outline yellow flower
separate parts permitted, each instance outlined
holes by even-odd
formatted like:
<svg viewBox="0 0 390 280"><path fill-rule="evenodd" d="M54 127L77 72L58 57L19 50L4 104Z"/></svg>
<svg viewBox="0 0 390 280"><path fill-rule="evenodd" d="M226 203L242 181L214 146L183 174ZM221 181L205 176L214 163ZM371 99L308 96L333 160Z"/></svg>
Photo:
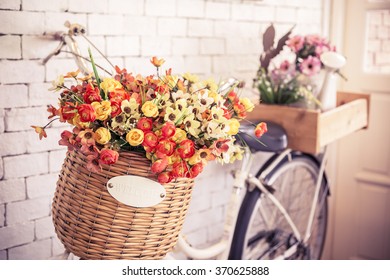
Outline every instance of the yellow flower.
<svg viewBox="0 0 390 280"><path fill-rule="evenodd" d="M174 136L172 137L173 141L177 142L178 143L179 143L187 138L187 133L183 130L179 128L176 128L176 130Z"/></svg>
<svg viewBox="0 0 390 280"><path fill-rule="evenodd" d="M143 142L144 138L144 134L142 130L138 129L133 129L129 131L126 136L126 141L132 146L137 146L141 144Z"/></svg>
<svg viewBox="0 0 390 280"><path fill-rule="evenodd" d="M216 103L220 101L222 98L222 96L216 92L212 91L214 92L209 92L208 95L209 97L213 98Z"/></svg>
<svg viewBox="0 0 390 280"><path fill-rule="evenodd" d="M229 119L228 122L229 128L230 128L228 132L226 133L230 135L235 135L237 134L239 130L240 124L238 120L233 118L234 119Z"/></svg>
<svg viewBox="0 0 390 280"><path fill-rule="evenodd" d="M197 138L200 132L200 130L199 128L201 124L199 121L195 120L195 116L194 114L190 114L183 120L184 128L188 133Z"/></svg>
<svg viewBox="0 0 390 280"><path fill-rule="evenodd" d="M151 101L146 101L142 106L141 111L142 109L142 111L146 117L157 117L159 113L157 105L155 104Z"/></svg>
<svg viewBox="0 0 390 280"><path fill-rule="evenodd" d="M106 94L115 90L115 89L119 89L123 88L122 84L118 81L112 78L104 78L103 82L100 83L100 86Z"/></svg>
<svg viewBox="0 0 390 280"><path fill-rule="evenodd" d="M240 103L245 107L245 111L248 112L252 112L254 108L254 105L249 98L245 97L240 99Z"/></svg>
<svg viewBox="0 0 390 280"><path fill-rule="evenodd" d="M171 107L167 107L166 110L164 118L165 121L170 121L176 124L180 124L182 121L181 122L180 119L181 115L182 117L182 112L178 109L174 109ZM180 123L178 123L179 121L180 121Z"/></svg>
<svg viewBox="0 0 390 280"><path fill-rule="evenodd" d="M236 147L229 160L230 163L232 163L237 160L242 160L243 156L244 150L239 148L240 147Z"/></svg>
<svg viewBox="0 0 390 280"><path fill-rule="evenodd" d="M102 145L106 144L110 141L111 137L111 133L110 132L107 128L103 127L101 127L96 130L94 135L95 141Z"/></svg>
<svg viewBox="0 0 390 280"><path fill-rule="evenodd" d="M63 88L64 84L64 77L65 76L62 75L58 76L56 80L52 81L52 87L47 90L51 91L57 91Z"/></svg>
<svg viewBox="0 0 390 280"><path fill-rule="evenodd" d="M195 75L187 72L187 74L186 72L183 76L183 78L187 80L191 83L195 83L199 81L199 80L198 76Z"/></svg>
<svg viewBox="0 0 390 280"><path fill-rule="evenodd" d="M111 105L110 101L106 100L100 103L98 102L94 102L91 104L95 111L96 115L96 119L100 120L102 121L107 119L111 113Z"/></svg>
<svg viewBox="0 0 390 280"><path fill-rule="evenodd" d="M204 81L204 82L207 89L211 92L217 92L218 90L218 86L215 82L214 79L210 78Z"/></svg>
<svg viewBox="0 0 390 280"><path fill-rule="evenodd" d="M85 128L89 128L90 126L90 122L82 122L80 119L80 115L78 114L76 114L72 120L71 124L72 124L77 127L85 129Z"/></svg>

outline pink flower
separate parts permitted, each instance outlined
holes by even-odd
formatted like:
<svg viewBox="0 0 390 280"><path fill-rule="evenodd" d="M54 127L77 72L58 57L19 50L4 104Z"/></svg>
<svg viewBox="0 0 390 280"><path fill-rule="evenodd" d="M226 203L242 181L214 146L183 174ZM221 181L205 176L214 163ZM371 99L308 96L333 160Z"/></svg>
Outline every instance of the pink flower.
<svg viewBox="0 0 390 280"><path fill-rule="evenodd" d="M100 172L102 169L98 159L95 155L91 155L87 156L87 162L86 169L90 171L96 173Z"/></svg>
<svg viewBox="0 0 390 280"><path fill-rule="evenodd" d="M307 44L312 45L318 45L322 44L326 42L325 38L323 38L320 36L316 34L310 34L312 35L308 35L305 37Z"/></svg>
<svg viewBox="0 0 390 280"><path fill-rule="evenodd" d="M301 36L297 35L293 37L286 42L287 46L291 48L294 52L297 52L303 47L304 43L304 38Z"/></svg>
<svg viewBox="0 0 390 280"><path fill-rule="evenodd" d="M279 70L284 73L288 71L290 69L290 65L291 65L289 61L288 60L284 60L280 65Z"/></svg>
<svg viewBox="0 0 390 280"><path fill-rule="evenodd" d="M309 56L300 64L300 68L301 72L305 75L310 76L317 74L321 69L321 62L317 57Z"/></svg>
<svg viewBox="0 0 390 280"><path fill-rule="evenodd" d="M317 57L320 57L322 53L329 51L330 51L330 46L326 44L321 44L315 47L315 53Z"/></svg>
<svg viewBox="0 0 390 280"><path fill-rule="evenodd" d="M90 155L95 155L93 156L98 157L99 153L99 149L94 145L82 145L82 148L81 146L80 150L83 154L87 156Z"/></svg>
<svg viewBox="0 0 390 280"><path fill-rule="evenodd" d="M74 141L74 136L72 132L66 130L61 133L61 140L58 141L59 145L67 146L69 151L72 151L74 149L74 145L73 144L75 140Z"/></svg>

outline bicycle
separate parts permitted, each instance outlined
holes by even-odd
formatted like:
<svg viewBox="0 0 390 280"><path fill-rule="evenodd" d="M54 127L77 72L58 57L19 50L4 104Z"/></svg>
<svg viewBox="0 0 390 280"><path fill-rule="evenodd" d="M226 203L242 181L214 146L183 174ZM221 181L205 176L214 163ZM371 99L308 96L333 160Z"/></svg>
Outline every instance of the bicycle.
<svg viewBox="0 0 390 280"><path fill-rule="evenodd" d="M325 167L327 160L326 148L321 156L317 157L287 148L287 136L283 128L275 124L268 122L268 132L261 138L262 144L255 140L252 126L242 126L237 141L242 141L245 151L241 167L234 172L234 183L224 227L223 236L219 242L207 248L201 249L193 248L180 234L177 244L177 249L182 251L188 258L195 259L320 259L324 245L327 225L327 198L329 194L329 187L325 172ZM77 64L84 73L89 71L85 66L85 58L81 56L76 41L73 37L80 34L84 37L85 29L77 24L68 24L69 32L61 34L56 33L54 38L60 41L60 46L42 61L46 63L52 56L60 53L65 45L69 46ZM272 152L273 156L262 166L258 170L255 176L251 175L249 171L253 163L252 154L257 152Z"/></svg>

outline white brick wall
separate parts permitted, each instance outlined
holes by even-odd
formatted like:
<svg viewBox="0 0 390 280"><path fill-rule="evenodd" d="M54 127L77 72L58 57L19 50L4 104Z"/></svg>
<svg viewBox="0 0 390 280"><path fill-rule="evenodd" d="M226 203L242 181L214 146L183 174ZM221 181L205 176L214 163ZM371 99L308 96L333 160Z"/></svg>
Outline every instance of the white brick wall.
<svg viewBox="0 0 390 280"><path fill-rule="evenodd" d="M365 49L365 71L386 74L390 74L390 10L375 10L369 12L367 16L368 26L368 38Z"/></svg>
<svg viewBox="0 0 390 280"><path fill-rule="evenodd" d="M258 66L258 57L261 51L261 33L271 21L275 24L277 32L282 33L296 23L298 32L321 32L322 1L300 0L291 1L279 0L250 1L206 0L105 0L94 1L92 6L90 0L1 0L0 5L0 195L0 259L47 259L62 253L64 247L55 236L50 213L50 206L56 182L65 154L63 147L58 146L59 135L65 126L56 124L47 130L48 138L40 141L29 125L43 125L47 119L46 104L56 104L56 94L47 91L52 81L60 74L76 70L76 66L69 54L61 54L53 58L44 66L40 62L59 44L46 34L66 30L63 23L67 20L85 25L89 38L115 63L135 73L148 74L155 72L149 61L151 55L163 56L167 61L164 66L173 68L174 72L194 72L206 78L212 76L216 81L232 76L244 79L249 86ZM220 239L232 180L228 172L233 166L221 166L211 163L197 181L184 230L190 242L196 245L203 246ZM384 40L384 30L389 27L390 15L381 15L382 27L376 26L374 40L380 40L382 61L386 61L390 46ZM80 51L85 55L89 44L79 38ZM109 67L99 55L94 52L97 62ZM378 45L375 41L370 48L377 50Z"/></svg>

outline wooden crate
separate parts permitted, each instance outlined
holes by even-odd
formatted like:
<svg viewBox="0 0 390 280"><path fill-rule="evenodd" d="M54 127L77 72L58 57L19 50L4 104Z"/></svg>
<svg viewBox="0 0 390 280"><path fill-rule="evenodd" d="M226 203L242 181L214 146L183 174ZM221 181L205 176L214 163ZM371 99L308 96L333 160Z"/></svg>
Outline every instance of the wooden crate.
<svg viewBox="0 0 390 280"><path fill-rule="evenodd" d="M322 147L347 135L353 132L368 126L369 106L370 98L370 94L362 94L342 92L338 92L337 108L322 113L318 110L312 110L300 108L284 106L258 104L252 112L248 114L247 119L253 122L257 122L260 120L267 121L271 121L280 125L286 130L288 137L289 148L308 153L315 154L319 153Z"/></svg>

